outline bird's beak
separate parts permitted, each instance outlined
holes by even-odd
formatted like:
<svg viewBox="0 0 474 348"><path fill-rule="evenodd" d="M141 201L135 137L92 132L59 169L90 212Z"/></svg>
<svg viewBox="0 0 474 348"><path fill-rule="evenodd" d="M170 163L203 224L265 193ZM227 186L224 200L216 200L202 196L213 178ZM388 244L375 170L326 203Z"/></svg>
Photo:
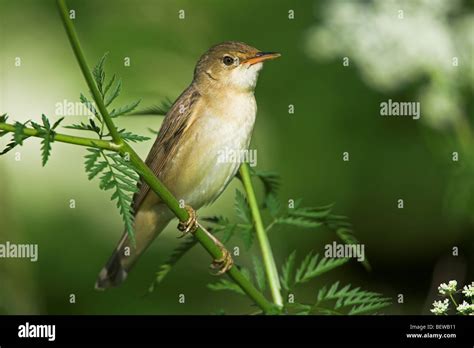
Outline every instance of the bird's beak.
<svg viewBox="0 0 474 348"><path fill-rule="evenodd" d="M251 65L262 62L268 60L274 59L280 57L281 55L280 53L272 52L258 52L255 56L245 60L243 63L245 63Z"/></svg>

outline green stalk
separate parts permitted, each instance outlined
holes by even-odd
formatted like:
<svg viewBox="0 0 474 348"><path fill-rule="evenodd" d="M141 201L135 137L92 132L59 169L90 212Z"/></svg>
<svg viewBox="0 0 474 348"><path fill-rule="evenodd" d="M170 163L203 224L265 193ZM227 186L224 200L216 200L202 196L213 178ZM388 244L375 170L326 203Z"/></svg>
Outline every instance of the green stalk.
<svg viewBox="0 0 474 348"><path fill-rule="evenodd" d="M64 0L57 0L59 11L65 27L70 42L78 62L102 117L114 141L119 147L119 153L130 155L130 161L138 173L149 186L181 221L186 221L189 217L188 211L180 207L179 203L171 193L158 179L151 170L141 159L138 155L120 136L102 100L92 75L88 67L72 22L69 17L69 12ZM268 301L236 267L232 267L227 273L243 290L265 313L274 313L275 309L272 303ZM206 233L200 225L194 235L201 245L211 254L214 259L220 259L223 255L221 250L216 246L214 242Z"/></svg>
<svg viewBox="0 0 474 348"><path fill-rule="evenodd" d="M267 234L262 220L255 193L252 184L249 168L247 163L243 163L240 168L240 174L247 196L248 202L253 219L257 237L262 255L263 262L267 279L274 303L278 306L283 306L283 300L280 292L281 288L277 269Z"/></svg>
<svg viewBox="0 0 474 348"><path fill-rule="evenodd" d="M83 146L90 147L94 147L106 150L117 151L119 150L120 146L112 142L107 141L98 139L89 138L73 136L58 133L54 133L53 137L53 141L61 142L66 143ZM24 127L23 130L23 134L29 136L43 138L46 136L40 133L36 130L32 128ZM0 130L11 132L15 132L15 128L14 125L6 123L0 123Z"/></svg>
<svg viewBox="0 0 474 348"><path fill-rule="evenodd" d="M99 110L114 142L120 144L123 142L107 110L91 72L87 65L86 60L73 24L69 16L69 11L64 0L58 0L57 2L64 25L73 50L82 72Z"/></svg>

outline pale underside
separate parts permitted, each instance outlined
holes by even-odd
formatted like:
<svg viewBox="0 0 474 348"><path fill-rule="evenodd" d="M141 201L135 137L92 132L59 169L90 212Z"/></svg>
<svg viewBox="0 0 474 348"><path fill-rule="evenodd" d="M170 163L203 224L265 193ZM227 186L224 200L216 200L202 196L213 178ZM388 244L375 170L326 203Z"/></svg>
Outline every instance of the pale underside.
<svg viewBox="0 0 474 348"><path fill-rule="evenodd" d="M252 91L227 94L215 99L209 99L198 94L191 85L177 101L163 123L160 133L146 162L157 176L178 200L197 209L214 201L222 192L235 175L240 165L237 161L229 163L219 161L220 151L239 151L248 149L255 120L256 110L256 102ZM146 184L140 186L140 192L134 197L135 219L135 227L137 244L133 253L139 254L173 217L171 212L149 188ZM123 243L118 249L125 247Z"/></svg>

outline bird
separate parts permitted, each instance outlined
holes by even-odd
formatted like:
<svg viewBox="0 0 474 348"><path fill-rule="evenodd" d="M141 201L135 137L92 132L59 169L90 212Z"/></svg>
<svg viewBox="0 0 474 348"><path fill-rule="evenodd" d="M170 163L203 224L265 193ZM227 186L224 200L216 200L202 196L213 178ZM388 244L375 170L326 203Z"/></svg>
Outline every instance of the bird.
<svg viewBox="0 0 474 348"><path fill-rule="evenodd" d="M155 141L146 159L146 163L156 176L180 202L184 202L190 214L202 207L215 201L221 194L237 172L241 163L237 161L219 161L219 154L223 151L240 151L248 149L250 142L256 117L257 107L254 93L259 73L265 61L280 57L279 53L261 51L245 43L236 41L227 41L213 46L199 58L195 67L192 81L172 105L164 119ZM133 245L126 230L112 255L99 274L95 288L101 290L119 286L126 279L128 274L140 256L174 217L171 211L150 188L144 181L140 180L131 205L134 215L135 245ZM179 228L188 232L193 229L191 225L180 223Z"/></svg>

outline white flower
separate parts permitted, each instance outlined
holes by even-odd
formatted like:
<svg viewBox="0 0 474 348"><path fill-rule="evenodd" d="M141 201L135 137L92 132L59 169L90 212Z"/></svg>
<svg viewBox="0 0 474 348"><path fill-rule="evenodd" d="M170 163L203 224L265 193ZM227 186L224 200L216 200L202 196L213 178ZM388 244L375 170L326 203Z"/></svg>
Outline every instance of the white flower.
<svg viewBox="0 0 474 348"><path fill-rule="evenodd" d="M306 46L308 54L317 59L334 59L350 58L350 65L358 68L360 75L368 85L378 90L388 92L408 86L420 86L416 94L423 106L422 120L434 128L445 129L458 124L464 115L469 96L464 96L463 86L473 87L474 83L474 65L464 63L471 62L474 43L473 27L474 15L460 10L463 4L458 0L434 0L358 1L325 1L323 5L317 7L318 14L322 19L320 23L309 30L307 35Z"/></svg>
<svg viewBox="0 0 474 348"><path fill-rule="evenodd" d="M438 287L438 289L439 293L442 295L448 295L452 294L456 292L457 282L456 280L452 280L447 283L449 284L443 283Z"/></svg>
<svg viewBox="0 0 474 348"><path fill-rule="evenodd" d="M474 313L474 304L469 304L468 302L464 301L462 301L464 302L456 307L457 311L462 314L470 314Z"/></svg>
<svg viewBox="0 0 474 348"><path fill-rule="evenodd" d="M469 285L464 286L462 293L467 297L474 297L474 282L473 282Z"/></svg>
<svg viewBox="0 0 474 348"><path fill-rule="evenodd" d="M448 309L449 305L449 299L445 299L444 301L434 301L433 303L433 307L430 311L435 314L437 315L441 315L446 313Z"/></svg>

